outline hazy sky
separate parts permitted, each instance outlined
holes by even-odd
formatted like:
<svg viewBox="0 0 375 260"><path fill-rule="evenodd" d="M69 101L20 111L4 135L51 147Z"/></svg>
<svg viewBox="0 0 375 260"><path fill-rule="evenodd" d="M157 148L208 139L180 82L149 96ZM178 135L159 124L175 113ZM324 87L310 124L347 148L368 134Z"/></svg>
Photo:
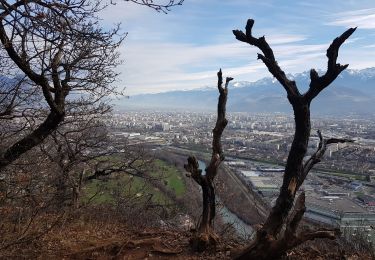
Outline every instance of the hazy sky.
<svg viewBox="0 0 375 260"><path fill-rule="evenodd" d="M325 69L326 65L325 51L333 39L341 34L346 28L358 26L357 30L340 50L339 61L343 64L349 63L351 69L375 67L375 0L316 0L312 1L284 0L186 0L182 6L174 7L169 14L158 13L151 9L130 3L117 0L117 4L110 7L102 13L103 22L109 24L121 22L123 31L129 33L121 49L121 54L125 64L119 67L122 74L117 85L125 87L128 95L200 88L215 85L217 69L222 68L225 76L232 76L238 81L253 81L269 75L265 65L256 59L257 48L237 41L232 34L233 29L244 29L247 19L251 18L255 20L253 34L258 37L264 35L273 49L277 59L286 73L298 73L312 68Z"/></svg>

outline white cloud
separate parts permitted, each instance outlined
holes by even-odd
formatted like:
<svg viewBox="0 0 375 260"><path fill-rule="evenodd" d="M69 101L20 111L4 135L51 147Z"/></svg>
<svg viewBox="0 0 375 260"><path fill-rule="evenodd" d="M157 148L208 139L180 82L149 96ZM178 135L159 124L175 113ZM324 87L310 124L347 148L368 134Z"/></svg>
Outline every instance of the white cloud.
<svg viewBox="0 0 375 260"><path fill-rule="evenodd" d="M290 43L299 42L307 39L307 37L303 35L282 34L281 34L271 34L273 35L265 36L268 42L273 45L279 44L283 44Z"/></svg>
<svg viewBox="0 0 375 260"><path fill-rule="evenodd" d="M143 17L146 17L155 11L151 9L146 7L142 7L136 4L129 2L120 0L115 2L115 4L110 4L100 12L100 18L106 23L111 24L121 22L123 22L125 26L129 21L139 20Z"/></svg>
<svg viewBox="0 0 375 260"><path fill-rule="evenodd" d="M123 73L121 80L127 86L127 90L129 94L139 93L144 91L151 92L160 92L168 90L200 88L209 85L214 85L216 80L216 72L222 66L226 74L234 77L238 80L256 80L262 77L269 75L265 67L261 62L256 60L257 54L259 50L244 43L236 42L228 44L206 45L199 45L168 43L140 43L137 41L126 44L120 49L126 63L119 68ZM301 63L311 55L315 55L328 46L324 45L299 45L293 42L303 39L305 37L289 35L281 35L280 37L274 36L268 40L275 50L275 54L280 61L297 58L298 56ZM281 44L291 42L287 45Z"/></svg>
<svg viewBox="0 0 375 260"><path fill-rule="evenodd" d="M240 42L235 42L230 44L206 45L172 44L174 43L130 44L123 47L125 63L121 68L124 73L122 79L126 86L129 94L162 92L172 90L183 90L192 89L215 85L217 71L221 66L226 76L232 76L237 80L243 80L254 81L270 75L262 61L256 60L258 49ZM277 60L286 73L297 73L313 68L326 69L327 59L325 53L330 43L322 44L305 44L291 43L289 44L274 44L273 49ZM350 49L343 46L340 52L339 62L344 64L349 63L351 67L358 69L374 66L375 54L368 54L365 49ZM274 37L273 42L284 42ZM233 60L236 64L228 66Z"/></svg>
<svg viewBox="0 0 375 260"><path fill-rule="evenodd" d="M375 8L369 8L367 9L363 9L351 11L343 12L339 13L334 16L335 18L331 21L326 24L330 25L349 27L356 27L356 26L362 29L375 29Z"/></svg>
<svg viewBox="0 0 375 260"><path fill-rule="evenodd" d="M126 89L131 93L138 93L146 89L153 92L159 92L172 89L197 88L210 83L211 79L216 77L216 69L225 64L219 60L232 59L237 60L241 55L245 58L256 55L255 51L245 45L239 43L204 46L198 46L185 44L155 43L148 44L130 44L126 45L121 49L125 60L125 64L119 68L123 73L122 80L128 88Z"/></svg>
<svg viewBox="0 0 375 260"><path fill-rule="evenodd" d="M248 6L248 1L240 0L218 3L210 9L199 9L201 1L193 0L187 2L180 8L176 8L169 15L158 14L153 10L135 5L125 1L118 1L117 6L112 6L101 15L106 25L122 21L124 30L129 32L128 36L120 50L125 63L117 69L122 73L119 84L125 86L129 95L141 93L161 92L171 90L181 90L199 88L207 86L215 86L217 70L222 66L225 76L232 76L237 80L245 80L254 81L270 74L262 61L256 60L258 49L252 46L236 41L230 31L234 22L242 13L231 13L218 10L220 5L239 5ZM327 62L325 52L331 42L321 37L320 32L308 30L308 24L297 24L293 27L286 23L290 31L278 28L283 26L263 20L263 24L259 22L256 30L265 35L272 48L279 63L286 73L297 73L312 68L325 69ZM375 55L368 51L373 46L370 41L366 43L368 35L351 39L340 50L340 61L350 64L352 68L362 68L374 66ZM319 12L319 24L330 19L329 25L342 26L358 26L362 28L371 29L375 28L375 8L336 13L336 15ZM303 15L307 13L292 9L290 13L286 13L284 19L287 23L290 16ZM366 46L353 48L353 43L357 41ZM322 26L323 35L327 27ZM311 35L316 35L313 40Z"/></svg>

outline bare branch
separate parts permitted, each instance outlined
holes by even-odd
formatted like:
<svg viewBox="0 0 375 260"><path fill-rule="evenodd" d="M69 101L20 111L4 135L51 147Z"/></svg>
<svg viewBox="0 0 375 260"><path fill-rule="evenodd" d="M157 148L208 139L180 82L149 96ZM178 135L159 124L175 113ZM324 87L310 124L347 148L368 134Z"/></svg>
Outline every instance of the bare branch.
<svg viewBox="0 0 375 260"><path fill-rule="evenodd" d="M83 177L82 180L84 182L90 181L92 180L99 179L102 177L106 177L111 175L114 173L123 173L131 176L138 177L149 180L157 180L157 178L154 178L149 176L142 171L135 169L133 169L126 164L119 167L110 167L102 169L98 169L94 171L91 175Z"/></svg>
<svg viewBox="0 0 375 260"><path fill-rule="evenodd" d="M319 144L317 149L304 164L303 169L303 171L299 178L298 183L298 187L300 187L304 181L308 174L315 164L319 163L323 157L329 144L346 143L350 143L354 142L354 140L348 139L342 138L344 139L334 138L324 139L320 131L318 129L317 133L320 139Z"/></svg>
<svg viewBox="0 0 375 260"><path fill-rule="evenodd" d="M252 36L252 30L254 23L254 19L248 19L246 27L246 34L239 30L233 30L233 34L234 34L237 40L248 43L249 44L255 46L261 50L263 54L258 54L258 59L261 59L265 64L272 75L279 81L286 91L288 95L289 101L299 98L300 94L296 85L295 81L289 80L286 75L284 71L280 68L275 58L273 51L267 42L264 36L260 37L261 38L256 38Z"/></svg>
<svg viewBox="0 0 375 260"><path fill-rule="evenodd" d="M328 59L327 70L325 74L321 76L319 76L316 70L312 69L310 72L310 80L311 78L310 86L308 90L303 96L310 102L324 89L332 83L337 77L340 73L348 67L348 64L344 65L337 63L339 49L344 42L353 34L357 27L351 28L346 31L340 36L333 40L333 41L327 50L327 54L326 55Z"/></svg>
<svg viewBox="0 0 375 260"><path fill-rule="evenodd" d="M297 238L293 241L292 246L291 248L295 247L306 242L311 240L318 239L327 238L332 240L337 238L336 237L340 234L340 230L338 229L325 229L321 230L307 232L303 232L299 234Z"/></svg>
<svg viewBox="0 0 375 260"><path fill-rule="evenodd" d="M217 120L213 132L212 151L212 155L210 163L206 170L207 178L213 179L217 173L217 169L220 163L224 160L224 156L221 143L221 137L224 130L228 122L226 118L226 104L227 100L228 88L229 82L234 79L230 77L226 78L225 88L223 88L222 72L220 68L220 70L217 74L218 78L218 89L220 94L219 97L217 111Z"/></svg>
<svg viewBox="0 0 375 260"><path fill-rule="evenodd" d="M129 1L137 4L149 7L157 11L157 12L161 12L165 13L165 14L169 12L171 7L178 6L183 4L184 0L170 0L165 4L159 4L154 2L156 1L152 0L126 0L124 1ZM110 1L112 2L110 3L114 4L116 3L112 0Z"/></svg>
<svg viewBox="0 0 375 260"><path fill-rule="evenodd" d="M184 167L186 171L190 173L191 174L186 176L191 177L200 185L202 184L202 170L199 169L199 164L195 156L191 156L189 157L188 158L188 164L185 164Z"/></svg>
<svg viewBox="0 0 375 260"><path fill-rule="evenodd" d="M211 181L213 180L217 173L217 169L220 164L224 159L224 156L221 143L221 137L224 130L228 122L226 118L226 105L228 92L228 88L229 82L234 79L230 77L226 77L225 87L223 87L223 81L221 68L217 74L218 78L218 82L217 86L220 94L219 93L217 112L217 120L215 126L213 130L212 153L211 159L210 163L206 169L205 177ZM198 162L194 156L190 156L188 159L188 164L184 166L187 171L191 174L190 176L200 184L201 182L201 170L198 169Z"/></svg>
<svg viewBox="0 0 375 260"><path fill-rule="evenodd" d="M62 120L63 115L61 115L51 112L42 124L30 134L26 136L8 148L5 153L1 155L0 160L0 170L12 162L17 159L24 153L29 150L33 147L39 144L51 133L56 129L58 125Z"/></svg>
<svg viewBox="0 0 375 260"><path fill-rule="evenodd" d="M22 99L27 98L27 94L26 97L22 97L23 95L21 94L22 90L22 86L24 85L25 81L25 77L21 78L23 79L17 80L19 81L13 85L15 86L7 86L10 85L6 82L2 82L1 85L2 90L0 92L0 119L10 119L16 108L18 106L22 103Z"/></svg>
<svg viewBox="0 0 375 260"><path fill-rule="evenodd" d="M106 31L101 28L96 14L103 8L100 1L79 0L47 1L16 1L12 5L8 1L0 0L0 7L4 10L0 14L0 41L3 48L1 49L3 59L0 65L0 74L7 75L10 79L25 75L27 83L33 91L20 90L21 94L16 97L16 101L0 98L0 114L8 115L14 103L26 97L25 93L43 97L36 102L37 106L22 107L18 113L24 117L24 121L32 121L27 130L9 143L0 154L0 170L17 159L24 153L39 144L58 127L69 113L76 111L81 107L85 107L83 111L87 114L103 107L102 102L107 95L121 93L112 85L118 74L114 69L120 62L117 49L125 36L118 34L119 27ZM23 112L29 109L35 111L39 109L38 119ZM67 98L70 93L75 94Z"/></svg>

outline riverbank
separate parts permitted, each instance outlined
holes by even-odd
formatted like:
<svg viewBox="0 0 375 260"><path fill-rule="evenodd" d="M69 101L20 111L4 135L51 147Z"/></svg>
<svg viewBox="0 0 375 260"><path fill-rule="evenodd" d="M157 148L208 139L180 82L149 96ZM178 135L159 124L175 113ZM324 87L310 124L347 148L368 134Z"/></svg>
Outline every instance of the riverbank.
<svg viewBox="0 0 375 260"><path fill-rule="evenodd" d="M236 174L223 164L219 168L217 176L215 180L216 193L222 203L227 209L230 212L247 227L244 229L248 229L255 225L263 223L268 213L268 209L260 199L258 194L252 190L238 178ZM183 149L175 149L169 147L163 151L170 154L169 158L178 156L183 157L185 161L182 163L180 158L179 159L182 165L185 163L188 156L193 155L195 151L190 151ZM194 154L202 163L200 164L208 162L209 158L208 154L200 153ZM201 169L205 169L205 165L201 165Z"/></svg>

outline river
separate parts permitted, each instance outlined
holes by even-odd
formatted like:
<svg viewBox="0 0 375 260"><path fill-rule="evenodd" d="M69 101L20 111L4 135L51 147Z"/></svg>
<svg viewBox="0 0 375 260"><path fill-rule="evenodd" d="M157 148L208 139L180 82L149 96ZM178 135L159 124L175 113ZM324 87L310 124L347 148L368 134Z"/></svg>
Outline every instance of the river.
<svg viewBox="0 0 375 260"><path fill-rule="evenodd" d="M221 203L220 199L216 194L217 215L221 217L224 222L224 223L232 225L233 227L241 238L248 239L254 235L254 231L252 227L244 222L239 218L232 212L222 203ZM199 169L201 169L203 174L204 174L206 166L206 165L203 161L199 160L198 160L199 165Z"/></svg>

